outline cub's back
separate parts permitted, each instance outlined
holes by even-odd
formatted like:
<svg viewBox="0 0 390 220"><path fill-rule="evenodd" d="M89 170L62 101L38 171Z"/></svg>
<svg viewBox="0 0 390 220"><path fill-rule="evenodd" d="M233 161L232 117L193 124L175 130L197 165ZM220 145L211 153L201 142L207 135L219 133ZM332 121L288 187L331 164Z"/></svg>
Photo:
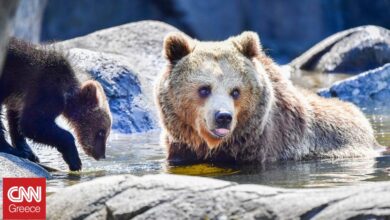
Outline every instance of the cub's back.
<svg viewBox="0 0 390 220"><path fill-rule="evenodd" d="M23 93L31 84L35 82L34 78L40 73L40 65L36 58L43 55L38 54L43 52L36 49L31 45L25 42L12 38L9 43L1 78L0 83L1 94L5 97L12 95L16 93Z"/></svg>
<svg viewBox="0 0 390 220"><path fill-rule="evenodd" d="M77 83L73 70L66 59L61 53L36 45L12 38L9 43L6 57L0 81L0 100L1 102L9 96L22 96L33 88L55 87L55 89L63 90L70 85Z"/></svg>

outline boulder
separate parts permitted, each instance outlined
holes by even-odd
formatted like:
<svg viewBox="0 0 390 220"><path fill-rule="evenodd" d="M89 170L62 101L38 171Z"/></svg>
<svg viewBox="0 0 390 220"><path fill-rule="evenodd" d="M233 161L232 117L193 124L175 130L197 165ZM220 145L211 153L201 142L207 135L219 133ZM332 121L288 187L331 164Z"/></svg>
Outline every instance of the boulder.
<svg viewBox="0 0 390 220"><path fill-rule="evenodd" d="M324 89L319 91L318 94L325 97L337 97L343 100L347 101L352 102L360 107L368 110L368 112L376 109L380 109L384 110L390 106L389 99L390 101L390 64L387 64L382 67L377 68L360 74L356 76L334 83L330 88Z"/></svg>
<svg viewBox="0 0 390 220"><path fill-rule="evenodd" d="M167 33L178 30L171 26L160 22L152 21L145 21L127 24L103 30L81 37L66 41L55 43L54 47L63 51L68 55L71 64L77 69L79 76L86 72L102 84L108 97L111 110L113 114L113 129L118 132L129 133L147 131L158 127L158 123L156 109L154 106L153 89L154 81L165 65L165 61L162 55L162 51L163 39Z"/></svg>
<svg viewBox="0 0 390 220"><path fill-rule="evenodd" d="M325 39L291 62L290 66L297 69L301 69L309 71L342 73L347 73L356 74L376 68L380 67L387 63L390 63L390 30L376 26L362 26L360 27L354 28L337 33Z"/></svg>
<svg viewBox="0 0 390 220"><path fill-rule="evenodd" d="M47 202L47 219L128 219L132 218L139 219L356 219L377 218L381 219L390 218L390 186L387 182L369 183L361 185L332 188L304 189L285 189L256 185L238 184L231 182L206 178L162 174L139 177L129 175L105 177L72 186L65 189L48 197Z"/></svg>
<svg viewBox="0 0 390 220"><path fill-rule="evenodd" d="M37 164L30 161L29 160L14 156L10 154L2 153L0 153L0 179L4 178L5 177L40 177L51 178L51 176L49 172L48 172L43 168Z"/></svg>

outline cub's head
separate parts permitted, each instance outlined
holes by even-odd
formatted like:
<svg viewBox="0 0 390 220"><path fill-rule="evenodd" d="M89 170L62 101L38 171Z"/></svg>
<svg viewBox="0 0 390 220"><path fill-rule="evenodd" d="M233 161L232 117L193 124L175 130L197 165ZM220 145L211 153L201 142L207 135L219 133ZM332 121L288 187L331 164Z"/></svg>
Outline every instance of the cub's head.
<svg viewBox="0 0 390 220"><path fill-rule="evenodd" d="M103 89L99 83L93 80L89 80L82 84L81 88L75 96L71 107L67 114L79 143L87 155L91 156L97 160L105 157L106 144L111 128L112 120L110 111L106 96Z"/></svg>
<svg viewBox="0 0 390 220"><path fill-rule="evenodd" d="M179 33L174 33L167 36L164 42L164 54L168 62L168 67L160 80L156 93L163 125L172 136L191 145L197 145L202 142L207 144L209 148L213 148L232 137L237 129L244 126L255 110L265 86L264 67L255 59L261 52L260 43L257 34L250 32L245 32L240 35L221 42L199 42Z"/></svg>

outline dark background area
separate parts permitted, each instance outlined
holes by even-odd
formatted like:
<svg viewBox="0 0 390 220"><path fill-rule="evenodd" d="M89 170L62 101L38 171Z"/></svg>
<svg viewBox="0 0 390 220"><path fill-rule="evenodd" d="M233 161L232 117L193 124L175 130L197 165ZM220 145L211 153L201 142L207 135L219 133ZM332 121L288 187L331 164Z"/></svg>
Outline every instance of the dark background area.
<svg viewBox="0 0 390 220"><path fill-rule="evenodd" d="M97 30L131 22L150 19L169 23L193 37L202 40L220 40L239 33L245 30L252 30L259 33L262 42L268 53L282 63L288 62L315 44L333 33L353 27L370 24L390 28L390 0L272 0L126 0L48 0L42 21L41 41L64 40L87 34Z"/></svg>

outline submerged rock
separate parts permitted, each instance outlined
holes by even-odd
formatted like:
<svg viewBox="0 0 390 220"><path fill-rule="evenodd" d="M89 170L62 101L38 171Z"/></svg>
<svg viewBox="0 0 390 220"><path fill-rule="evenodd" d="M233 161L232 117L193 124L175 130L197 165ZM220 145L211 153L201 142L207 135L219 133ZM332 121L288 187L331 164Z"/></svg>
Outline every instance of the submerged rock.
<svg viewBox="0 0 390 220"><path fill-rule="evenodd" d="M318 94L325 97L337 97L343 100L352 102L362 108L367 108L369 112L372 108L376 108L383 109L390 106L389 99L390 101L390 63L382 67L362 73L356 76L349 78L345 80L334 83L330 88L319 91Z"/></svg>
<svg viewBox="0 0 390 220"><path fill-rule="evenodd" d="M0 153L0 179L4 178L5 177L40 177L51 178L51 176L49 172L48 172L43 168L35 163L29 161L29 160L17 157L10 154L2 153Z"/></svg>
<svg viewBox="0 0 390 220"><path fill-rule="evenodd" d="M354 74L380 67L387 63L390 63L390 30L376 26L362 26L360 27L354 28L337 33L325 39L294 60L290 64L291 67L310 71L342 73L352 73Z"/></svg>
<svg viewBox="0 0 390 220"><path fill-rule="evenodd" d="M54 46L64 51L68 54L70 61L77 70L83 72L85 71L97 80L101 82L108 97L111 110L113 114L113 129L119 132L128 133L147 131L158 127L157 118L157 114L154 106L153 89L154 80L164 67L165 61L162 56L162 51L163 39L167 33L178 30L171 26L160 22L152 21L142 21L115 27L103 30L81 37L62 42L56 43Z"/></svg>
<svg viewBox="0 0 390 220"><path fill-rule="evenodd" d="M386 183L370 183L362 185L319 189L288 189L276 188L258 185L241 185L231 182L198 177L181 176L161 174L141 177L136 177L128 175L101 178L69 187L47 198L47 218L52 219L128 219L132 218L143 219L289 219L336 219L369 218L383 218L390 217L390 185Z"/></svg>

